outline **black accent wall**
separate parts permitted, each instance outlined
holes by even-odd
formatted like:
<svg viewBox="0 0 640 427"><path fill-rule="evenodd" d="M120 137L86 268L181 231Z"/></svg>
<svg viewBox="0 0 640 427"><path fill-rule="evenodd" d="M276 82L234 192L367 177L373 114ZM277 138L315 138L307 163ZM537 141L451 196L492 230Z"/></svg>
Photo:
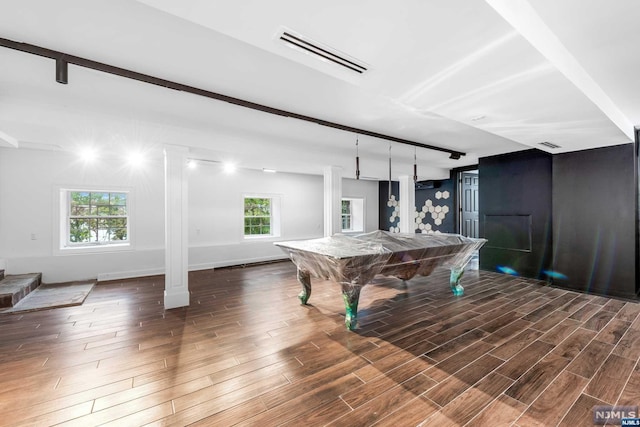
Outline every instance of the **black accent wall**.
<svg viewBox="0 0 640 427"><path fill-rule="evenodd" d="M637 298L640 291L640 206L638 170L640 166L640 133L635 143L553 155L536 149L479 159L478 167L480 236L488 239L488 243L480 250L480 269L537 278L561 287L580 291L626 298ZM437 191L450 193L448 200L438 200L439 205L450 203L449 212L438 229L443 232L453 232L455 228L454 204L456 187L454 179L440 181L440 187L416 191L416 205L419 212L426 200L434 200ZM380 229L387 230L394 224L389 222L394 208L387 205L388 193L388 182L380 182ZM398 183L393 182L393 193L398 196Z"/></svg>
<svg viewBox="0 0 640 427"><path fill-rule="evenodd" d="M635 159L634 182L636 183L635 202L636 211L635 214L635 222L636 226L635 233L635 258L636 266L635 264L636 295L640 295L640 127L634 127L635 151Z"/></svg>
<svg viewBox="0 0 640 427"><path fill-rule="evenodd" d="M562 287L586 292L630 298L637 296L639 290L637 272L638 191L637 158L634 143L554 155L537 150L531 150L480 159L479 167L480 183L480 234L489 240L480 253L480 268L484 270L510 272L527 277L538 278Z"/></svg>
<svg viewBox="0 0 640 427"><path fill-rule="evenodd" d="M480 252L480 268L484 270L508 272L528 277L546 279L545 271L550 269L551 263L552 202L552 155L538 150L527 150L520 152L484 158L479 161L479 224L480 236L489 239Z"/></svg>
<svg viewBox="0 0 640 427"><path fill-rule="evenodd" d="M578 290L624 297L633 297L637 294L636 277L636 189L634 168L635 156L633 143L617 146L560 154L553 156L553 237L554 255L553 270L567 277L554 279L554 284Z"/></svg>

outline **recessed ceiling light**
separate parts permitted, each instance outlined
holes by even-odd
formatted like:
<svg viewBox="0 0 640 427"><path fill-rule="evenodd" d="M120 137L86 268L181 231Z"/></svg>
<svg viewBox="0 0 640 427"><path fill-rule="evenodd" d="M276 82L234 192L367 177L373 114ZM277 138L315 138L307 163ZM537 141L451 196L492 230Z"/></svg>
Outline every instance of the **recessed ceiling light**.
<svg viewBox="0 0 640 427"><path fill-rule="evenodd" d="M228 162L225 162L223 165L223 169L225 173L232 173L236 171L236 165L232 163Z"/></svg>
<svg viewBox="0 0 640 427"><path fill-rule="evenodd" d="M90 162L94 161L97 157L97 151L92 147L86 147L82 149L81 149L79 153L80 158L85 162Z"/></svg>
<svg viewBox="0 0 640 427"><path fill-rule="evenodd" d="M195 169L197 167L197 163L196 160L190 159L187 162L187 168L191 169Z"/></svg>
<svg viewBox="0 0 640 427"><path fill-rule="evenodd" d="M263 168L263 172L270 173L276 173L276 170L273 169Z"/></svg>
<svg viewBox="0 0 640 427"><path fill-rule="evenodd" d="M130 166L137 167L142 165L145 161L145 157L143 153L139 151L131 151L128 156L127 161Z"/></svg>

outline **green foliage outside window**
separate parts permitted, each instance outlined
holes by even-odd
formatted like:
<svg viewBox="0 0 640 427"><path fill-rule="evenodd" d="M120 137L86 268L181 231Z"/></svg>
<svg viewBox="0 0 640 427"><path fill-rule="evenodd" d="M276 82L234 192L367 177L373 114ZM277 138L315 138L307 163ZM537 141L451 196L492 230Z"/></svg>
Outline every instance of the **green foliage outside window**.
<svg viewBox="0 0 640 427"><path fill-rule="evenodd" d="M128 241L128 232L127 193L72 191L69 195L69 242L74 244L89 243L122 242Z"/></svg>
<svg viewBox="0 0 640 427"><path fill-rule="evenodd" d="M342 231L352 230L352 221L351 204L351 200L342 200L342 207L341 211L342 215Z"/></svg>
<svg viewBox="0 0 640 427"><path fill-rule="evenodd" d="M271 235L271 198L244 198L244 236L259 235Z"/></svg>

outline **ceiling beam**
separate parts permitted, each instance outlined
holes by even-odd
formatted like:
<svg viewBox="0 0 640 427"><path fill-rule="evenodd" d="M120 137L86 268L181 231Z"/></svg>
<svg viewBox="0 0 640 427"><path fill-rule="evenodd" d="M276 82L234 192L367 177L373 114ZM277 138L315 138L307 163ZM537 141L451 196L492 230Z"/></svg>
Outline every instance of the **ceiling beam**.
<svg viewBox="0 0 640 427"><path fill-rule="evenodd" d="M634 140L634 127L628 118L598 84L588 73L546 24L527 0L485 0L488 4L510 24L552 64L606 115L630 140Z"/></svg>
<svg viewBox="0 0 640 427"><path fill-rule="evenodd" d="M385 140L431 150L449 153L451 159L458 159L467 153L422 143L371 131L341 124L272 107L233 97L164 79L80 57L26 43L18 42L0 37L0 46L43 57L49 58L56 61L58 82L67 83L66 65L70 64L150 84L230 103L239 106L284 117L288 117L356 134L369 136Z"/></svg>

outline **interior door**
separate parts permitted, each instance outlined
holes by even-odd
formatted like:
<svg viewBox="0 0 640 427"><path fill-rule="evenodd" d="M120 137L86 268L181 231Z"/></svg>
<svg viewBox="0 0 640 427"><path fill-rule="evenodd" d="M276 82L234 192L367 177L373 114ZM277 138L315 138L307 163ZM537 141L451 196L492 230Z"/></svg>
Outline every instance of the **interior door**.
<svg viewBox="0 0 640 427"><path fill-rule="evenodd" d="M461 232L464 236L478 238L479 234L478 194L479 182L478 174L473 172L462 172L461 177L461 226Z"/></svg>

